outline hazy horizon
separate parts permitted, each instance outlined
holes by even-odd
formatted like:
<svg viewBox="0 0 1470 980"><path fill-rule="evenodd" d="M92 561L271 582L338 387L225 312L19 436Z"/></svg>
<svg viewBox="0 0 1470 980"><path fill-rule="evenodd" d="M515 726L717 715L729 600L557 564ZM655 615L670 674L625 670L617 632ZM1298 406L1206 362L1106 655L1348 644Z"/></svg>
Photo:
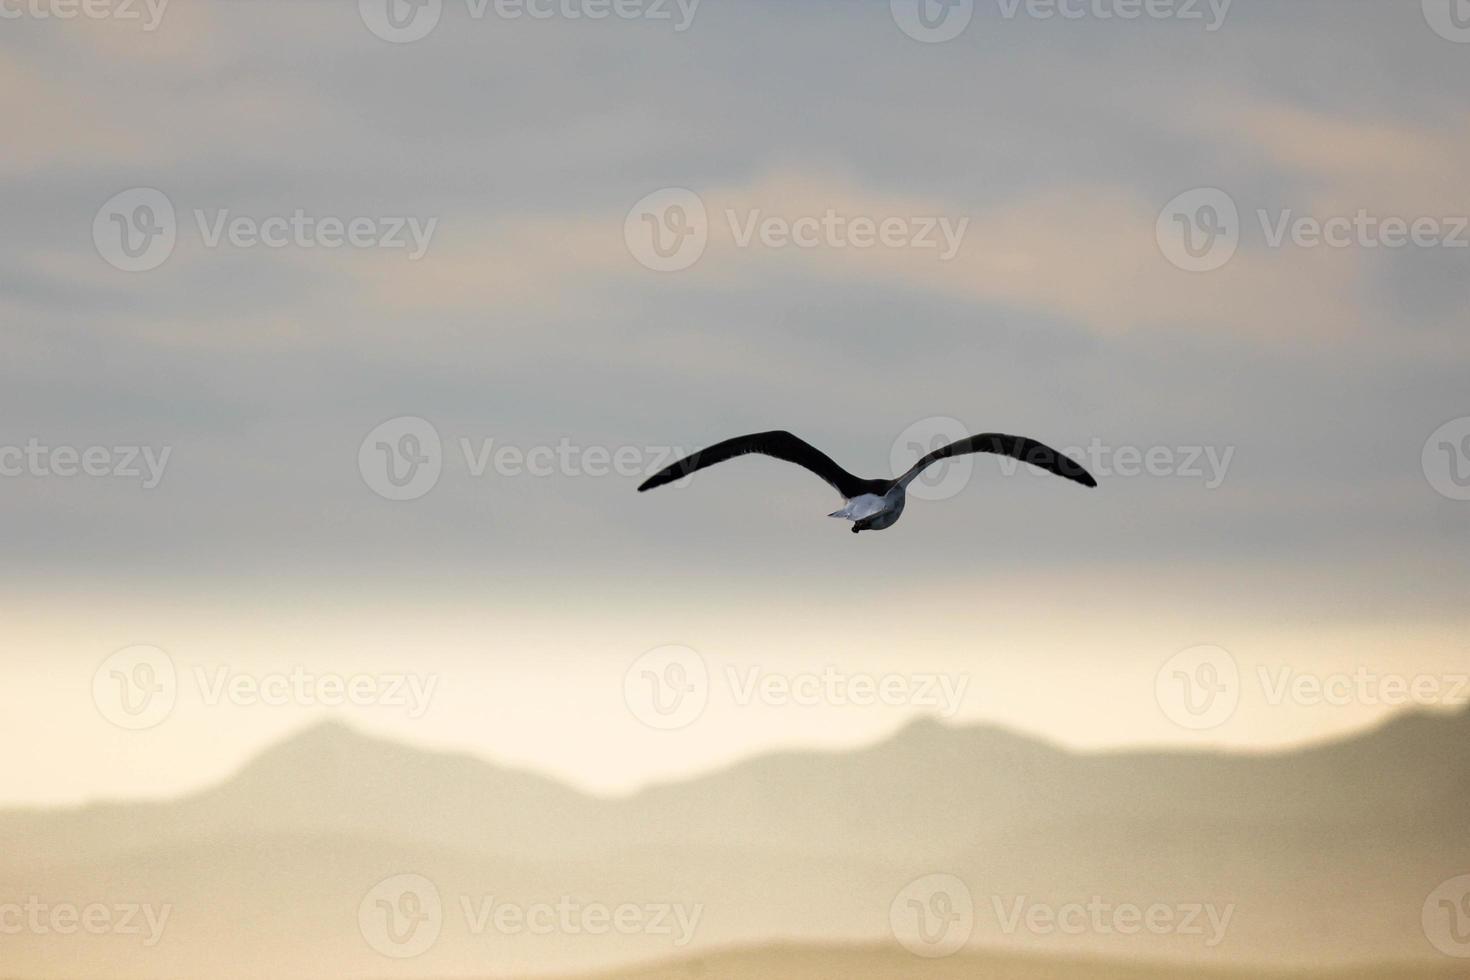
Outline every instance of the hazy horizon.
<svg viewBox="0 0 1470 980"><path fill-rule="evenodd" d="M1216 742L1170 743L1143 741L1084 747L1049 738L1041 733L979 719L958 719L935 713L915 713L874 734L840 742L812 740L758 746L738 755L717 759L702 767L660 773L636 784L612 786L577 779L551 769L538 768L534 763L518 762L474 743L416 741L401 729L375 726L343 713L324 713L263 737L259 744L250 746L241 759L226 764L196 784L168 793L131 796L104 795L77 800L20 800L0 802L0 809L33 809L119 803L166 802L208 790L230 781L263 755L318 731L345 730L355 736L431 753L462 757L496 768L549 779L583 795L609 801L627 799L661 787L717 775L746 763L794 753L836 754L851 751L863 752L886 743L913 727L932 724L951 730L989 730L1082 757L1216 753L1245 758L1267 758L1320 748L1368 735L1399 719L1419 715L1444 717L1470 711L1470 707L1417 706L1395 709L1365 724L1279 743L1242 746Z"/></svg>

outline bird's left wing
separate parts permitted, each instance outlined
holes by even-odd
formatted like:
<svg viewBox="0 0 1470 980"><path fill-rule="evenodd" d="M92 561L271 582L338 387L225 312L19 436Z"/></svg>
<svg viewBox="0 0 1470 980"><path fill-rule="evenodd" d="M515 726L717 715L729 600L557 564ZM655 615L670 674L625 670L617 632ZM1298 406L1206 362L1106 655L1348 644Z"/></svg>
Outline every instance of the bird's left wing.
<svg viewBox="0 0 1470 980"><path fill-rule="evenodd" d="M908 471L896 480L896 484L906 486L926 468L936 462L956 456L975 453L991 453L1012 457L1087 487L1097 487L1096 481L1081 464L1041 443L1024 437L990 433L976 435L957 441L926 455Z"/></svg>
<svg viewBox="0 0 1470 980"><path fill-rule="evenodd" d="M642 492L676 481L696 471L738 456L749 454L761 454L799 465L821 477L848 499L868 491L867 482L850 474L824 453L789 432L777 430L736 437L716 444L673 463L641 484L638 489Z"/></svg>

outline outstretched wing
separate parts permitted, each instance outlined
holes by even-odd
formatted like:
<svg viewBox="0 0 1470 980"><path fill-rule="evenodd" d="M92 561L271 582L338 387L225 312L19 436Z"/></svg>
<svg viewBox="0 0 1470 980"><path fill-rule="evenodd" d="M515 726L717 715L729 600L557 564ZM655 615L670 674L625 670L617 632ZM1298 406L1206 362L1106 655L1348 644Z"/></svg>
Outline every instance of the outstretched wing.
<svg viewBox="0 0 1470 980"><path fill-rule="evenodd" d="M753 453L769 456L799 465L821 477L847 499L867 491L869 482L856 477L846 471L828 456L787 431L771 431L732 438L683 458L646 480L638 489L642 492L676 481L696 471L735 457Z"/></svg>
<svg viewBox="0 0 1470 980"><path fill-rule="evenodd" d="M992 433L976 435L960 440L928 454L894 482L906 486L926 468L936 462L960 455L976 453L988 453L1009 456L1088 487L1097 487L1096 481L1081 464L1041 443L1024 437Z"/></svg>

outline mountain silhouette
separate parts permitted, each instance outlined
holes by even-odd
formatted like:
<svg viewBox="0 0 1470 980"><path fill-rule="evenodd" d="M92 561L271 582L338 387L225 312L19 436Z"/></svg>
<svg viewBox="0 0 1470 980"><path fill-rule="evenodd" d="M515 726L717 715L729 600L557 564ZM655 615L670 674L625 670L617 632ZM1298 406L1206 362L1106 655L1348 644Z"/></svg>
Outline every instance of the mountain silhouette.
<svg viewBox="0 0 1470 980"><path fill-rule="evenodd" d="M328 721L266 749L226 781L179 799L0 812L0 892L84 903L94 895L174 907L166 938L146 950L120 936L89 937L59 958L47 936L5 937L6 970L26 977L110 976L471 976L598 969L621 962L675 958L698 949L773 942L891 943L890 906L909 881L939 872L963 880L975 902L974 945L1078 956L1160 957L1199 964L1437 962L1421 921L1426 896L1443 881L1470 872L1470 711L1407 713L1352 737L1285 752L1073 752L1001 729L918 720L877 744L848 752L779 752L621 798L602 798L468 755L423 751ZM474 927L485 898L522 906L565 898L582 903L700 906L702 918L687 948L659 935L514 934ZM1231 907L1229 927L1218 944L1181 934L1060 933L1006 925L1006 909L1084 902L1096 897L1112 904ZM443 898L442 933L430 950L412 959L385 958L363 938L358 908L376 883L402 873L424 876Z"/></svg>

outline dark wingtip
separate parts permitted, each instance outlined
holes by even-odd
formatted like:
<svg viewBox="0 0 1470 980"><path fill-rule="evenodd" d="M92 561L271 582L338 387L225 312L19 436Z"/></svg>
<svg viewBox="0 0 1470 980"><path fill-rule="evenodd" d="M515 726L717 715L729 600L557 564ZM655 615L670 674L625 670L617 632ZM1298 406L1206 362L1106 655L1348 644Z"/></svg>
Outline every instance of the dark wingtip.
<svg viewBox="0 0 1470 980"><path fill-rule="evenodd" d="M648 478L637 488L640 493L662 486L672 481L673 477L663 471Z"/></svg>
<svg viewBox="0 0 1470 980"><path fill-rule="evenodd" d="M1092 474L1085 472L1077 479L1082 485L1088 488L1097 488L1099 483L1090 475Z"/></svg>

